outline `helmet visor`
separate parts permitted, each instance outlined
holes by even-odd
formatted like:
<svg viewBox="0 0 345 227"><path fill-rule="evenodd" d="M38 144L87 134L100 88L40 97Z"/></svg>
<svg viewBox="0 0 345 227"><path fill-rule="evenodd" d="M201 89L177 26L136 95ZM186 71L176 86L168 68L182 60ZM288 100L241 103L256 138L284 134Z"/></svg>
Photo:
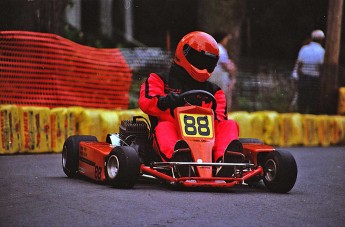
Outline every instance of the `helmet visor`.
<svg viewBox="0 0 345 227"><path fill-rule="evenodd" d="M183 46L183 51L184 55L188 61L192 65L200 70L207 69L207 70L211 74L216 66L219 58L220 57L216 55L208 52L202 51L200 52L194 49L190 46L187 44Z"/></svg>

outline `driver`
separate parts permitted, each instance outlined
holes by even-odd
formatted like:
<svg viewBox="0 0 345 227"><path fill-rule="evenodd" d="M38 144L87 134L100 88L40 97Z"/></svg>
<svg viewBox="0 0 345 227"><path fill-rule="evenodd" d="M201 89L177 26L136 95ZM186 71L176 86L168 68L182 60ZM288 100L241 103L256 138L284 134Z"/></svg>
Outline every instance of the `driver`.
<svg viewBox="0 0 345 227"><path fill-rule="evenodd" d="M238 141L239 129L235 121L228 119L225 94L217 85L207 81L214 69L219 58L219 52L217 44L213 37L204 32L198 31L194 31L183 37L177 46L173 63L168 74L163 74L151 73L145 82L141 85L139 101L139 106L141 110L150 116L151 123L154 127L156 139L159 147L160 155L165 161L174 161L175 153L176 148L181 141L175 121L170 111L177 107L186 104L179 98L179 94L192 90L203 90L213 94L217 102L217 107L215 113L215 144L213 148L213 162L234 162L228 154L224 151L242 152L242 144ZM226 171L226 167L222 167L217 169L217 176L223 176ZM202 107L211 107L212 103L206 103L202 102Z"/></svg>

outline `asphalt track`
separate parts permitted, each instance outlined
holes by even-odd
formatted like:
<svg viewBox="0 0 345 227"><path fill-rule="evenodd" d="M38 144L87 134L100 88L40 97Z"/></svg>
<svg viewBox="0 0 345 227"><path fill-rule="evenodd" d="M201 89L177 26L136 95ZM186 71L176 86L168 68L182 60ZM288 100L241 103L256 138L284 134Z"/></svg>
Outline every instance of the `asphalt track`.
<svg viewBox="0 0 345 227"><path fill-rule="evenodd" d="M189 191L173 190L160 183L140 181L132 190L116 189L82 179L70 179L65 176L61 167L61 154L20 155L6 156L0 156L0 226L314 226L345 226L345 147L309 148L284 148L291 151L297 161L298 169L298 177L295 187L287 194L277 194L268 192L262 183L254 187L240 186L225 190L199 190Z"/></svg>

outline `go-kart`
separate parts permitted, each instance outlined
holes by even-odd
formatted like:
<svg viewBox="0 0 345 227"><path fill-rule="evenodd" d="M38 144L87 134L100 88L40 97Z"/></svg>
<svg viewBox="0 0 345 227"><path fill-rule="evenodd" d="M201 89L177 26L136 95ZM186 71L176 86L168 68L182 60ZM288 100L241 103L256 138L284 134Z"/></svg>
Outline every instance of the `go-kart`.
<svg viewBox="0 0 345 227"><path fill-rule="evenodd" d="M176 108L170 113L174 116L182 138L182 146L178 146L173 154L190 158L179 161L164 161L159 154L159 146L155 146L154 122L136 115L132 120L125 120L121 122L119 134L108 134L105 142L98 142L96 137L79 135L71 136L64 143L62 154L62 164L63 170L68 177L77 177L81 175L96 181L100 181L115 187L124 188L133 188L139 177L157 179L170 185L186 187L209 187L228 188L250 182L258 182L262 180L267 188L272 192L285 193L290 191L296 182L297 174L297 166L294 158L289 151L277 150L271 146L263 144L259 139L249 138L240 138L243 148L243 153L225 151L241 160L231 163L212 162L212 149L215 141L214 122L214 113L217 104L213 95L205 91L197 90L181 93L180 98L187 104ZM230 168L228 176L217 177L216 170L221 167ZM211 108L201 107L201 103L213 103Z"/></svg>

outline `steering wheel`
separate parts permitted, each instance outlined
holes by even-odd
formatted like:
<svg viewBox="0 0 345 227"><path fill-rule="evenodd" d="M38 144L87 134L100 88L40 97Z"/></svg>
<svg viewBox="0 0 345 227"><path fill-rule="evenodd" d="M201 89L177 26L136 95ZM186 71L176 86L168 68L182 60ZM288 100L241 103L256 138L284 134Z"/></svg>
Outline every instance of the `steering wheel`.
<svg viewBox="0 0 345 227"><path fill-rule="evenodd" d="M202 102L208 103L212 102L212 106L211 108L215 111L216 111L217 103L215 97L210 93L206 91L202 90L193 90L185 92L181 94L180 95L180 99L183 100L184 100L184 102L188 104L193 105L201 106L202 104Z"/></svg>
<svg viewBox="0 0 345 227"><path fill-rule="evenodd" d="M187 104L191 105L200 106L202 105L202 102L208 103L212 102L212 107L211 107L214 112L216 111L217 103L215 97L210 93L206 91L202 90L192 90L183 93L179 95L179 99L181 100L183 104ZM172 116L174 116L174 112L172 108L170 111Z"/></svg>

